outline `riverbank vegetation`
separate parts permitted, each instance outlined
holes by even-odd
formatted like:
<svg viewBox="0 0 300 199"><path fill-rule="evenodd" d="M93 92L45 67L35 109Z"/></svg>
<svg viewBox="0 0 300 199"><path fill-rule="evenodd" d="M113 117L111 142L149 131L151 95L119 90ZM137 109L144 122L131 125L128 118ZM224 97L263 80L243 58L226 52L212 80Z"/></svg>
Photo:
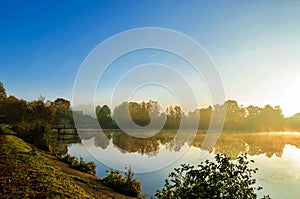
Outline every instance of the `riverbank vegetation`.
<svg viewBox="0 0 300 199"><path fill-rule="evenodd" d="M93 162L86 162L81 158L80 158L79 162L77 158L68 154L65 155L59 158L61 161L69 165L70 167L80 171L94 175L96 174L96 164Z"/></svg>

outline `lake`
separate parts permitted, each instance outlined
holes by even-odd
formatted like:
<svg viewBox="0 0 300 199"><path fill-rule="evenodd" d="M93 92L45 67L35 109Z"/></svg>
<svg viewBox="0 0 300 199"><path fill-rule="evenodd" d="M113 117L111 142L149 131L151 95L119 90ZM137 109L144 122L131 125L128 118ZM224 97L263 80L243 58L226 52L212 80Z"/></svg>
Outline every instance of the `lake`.
<svg viewBox="0 0 300 199"><path fill-rule="evenodd" d="M68 153L77 157L82 157L87 161L94 161L97 166L97 176L102 177L106 176L106 170L112 168L124 171L125 167L130 165L135 173L135 177L141 181L143 194L150 196L154 195L157 189L161 189L164 183L164 180L173 169L183 163L188 163L193 165L197 165L206 159L213 160L216 153L222 153L228 155L234 159L241 153L247 152L250 158L256 162L251 166L260 169L254 176L257 181L257 185L263 187L263 190L257 192L259 197L268 193L273 199L292 198L290 199L300 198L300 133L289 132L275 133L235 133L227 132L221 134L217 142L212 150L208 151L202 148L202 143L205 137L205 133L197 133L192 142L188 142L189 132L184 133L178 138L174 132L170 131L164 131L148 138L136 138L121 132L113 131L108 131L104 134L93 130L87 130L83 132L79 132L80 137L82 138L81 143L68 144Z"/></svg>

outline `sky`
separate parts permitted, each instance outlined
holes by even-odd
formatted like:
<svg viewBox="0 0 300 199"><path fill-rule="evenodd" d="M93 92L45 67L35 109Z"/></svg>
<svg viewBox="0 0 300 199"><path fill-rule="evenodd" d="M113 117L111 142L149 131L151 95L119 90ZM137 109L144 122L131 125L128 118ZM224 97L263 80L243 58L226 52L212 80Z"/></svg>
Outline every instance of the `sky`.
<svg viewBox="0 0 300 199"><path fill-rule="evenodd" d="M169 1L72 1L12 1L0 1L0 81L4 83L8 94L28 100L36 99L41 95L52 101L59 97L72 100L73 86L82 63L93 49L102 42L116 34L135 28L152 27L166 28L181 32L198 42L206 51L215 64L217 70L222 78L226 99L233 99L246 106L251 104L261 106L268 104L281 106L286 117L290 116L300 111L300 1ZM150 50L145 50L122 57L114 62L103 78L103 84L99 83L96 97L97 103L108 103L107 93L113 89L122 76L135 65L150 62L156 62L170 65L192 81L200 102L200 106L206 106L211 102L209 91L198 77L193 75L188 64L172 55L162 52ZM151 98L162 101L163 106L177 101L175 96L165 91L145 86L132 95L132 100L147 100ZM126 83L123 88L126 92Z"/></svg>

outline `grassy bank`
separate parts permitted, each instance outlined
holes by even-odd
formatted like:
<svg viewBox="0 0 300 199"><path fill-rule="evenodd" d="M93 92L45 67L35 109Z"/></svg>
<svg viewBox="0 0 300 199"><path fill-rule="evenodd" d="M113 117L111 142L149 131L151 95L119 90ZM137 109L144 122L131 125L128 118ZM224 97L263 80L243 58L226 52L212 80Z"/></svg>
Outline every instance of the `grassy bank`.
<svg viewBox="0 0 300 199"><path fill-rule="evenodd" d="M59 161L54 157L36 149L33 150L32 146L16 136L11 132L6 131L0 134L0 198L81 198L132 198L120 194L104 186L100 181L100 179L92 175L80 172L70 168L69 166Z"/></svg>

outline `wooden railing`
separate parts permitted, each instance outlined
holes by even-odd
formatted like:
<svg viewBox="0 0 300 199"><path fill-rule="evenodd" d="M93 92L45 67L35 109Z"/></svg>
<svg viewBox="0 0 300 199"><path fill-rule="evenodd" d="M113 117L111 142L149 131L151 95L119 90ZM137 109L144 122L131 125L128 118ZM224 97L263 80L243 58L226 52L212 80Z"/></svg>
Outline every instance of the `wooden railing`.
<svg viewBox="0 0 300 199"><path fill-rule="evenodd" d="M61 143L67 144L70 143L80 143L81 141L81 140L77 132L77 131L76 127L69 125L54 125L53 128L53 130L57 132L58 135L57 136L58 142Z"/></svg>

